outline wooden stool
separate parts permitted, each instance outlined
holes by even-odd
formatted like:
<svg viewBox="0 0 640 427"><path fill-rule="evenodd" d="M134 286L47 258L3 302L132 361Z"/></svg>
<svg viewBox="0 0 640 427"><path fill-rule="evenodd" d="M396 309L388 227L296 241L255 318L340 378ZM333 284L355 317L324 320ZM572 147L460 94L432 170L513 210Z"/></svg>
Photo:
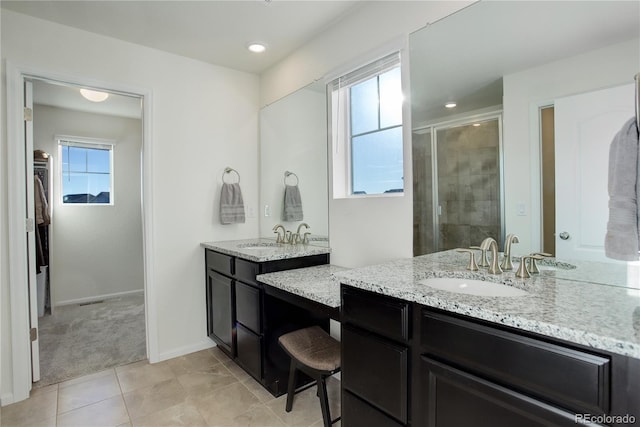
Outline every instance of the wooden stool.
<svg viewBox="0 0 640 427"><path fill-rule="evenodd" d="M286 411L291 412L295 391L295 385L297 377L297 371L300 370L316 380L318 387L318 393L325 427L329 427L341 417L331 420L326 384L326 378L340 371L340 343L331 337L319 326L313 326L288 333L279 337L279 343L287 354L291 357L286 406Z"/></svg>

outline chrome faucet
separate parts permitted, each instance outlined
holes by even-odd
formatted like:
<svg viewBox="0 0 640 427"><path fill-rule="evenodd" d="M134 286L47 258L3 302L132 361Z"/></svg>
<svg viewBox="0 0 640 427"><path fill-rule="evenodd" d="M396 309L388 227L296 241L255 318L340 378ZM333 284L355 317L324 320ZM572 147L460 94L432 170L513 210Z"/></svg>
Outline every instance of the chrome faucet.
<svg viewBox="0 0 640 427"><path fill-rule="evenodd" d="M273 231L276 235L277 233L276 243L285 243L286 230L285 229L281 224L277 224L277 225L273 227ZM282 235L280 234L279 229L282 229Z"/></svg>
<svg viewBox="0 0 640 427"><path fill-rule="evenodd" d="M306 232L306 230L310 230L310 226L306 223L300 223L298 227L296 232L297 240L304 244L308 244L308 235L311 233ZM305 234L301 235L301 227L305 227ZM302 238L300 237L303 236Z"/></svg>
<svg viewBox="0 0 640 427"><path fill-rule="evenodd" d="M503 271L508 271L513 270L513 265L511 257L511 247L513 243L519 243L518 237L514 234L508 234L506 238L504 251L504 255L503 260L500 266Z"/></svg>
<svg viewBox="0 0 640 427"><path fill-rule="evenodd" d="M481 250L491 250L492 255L492 259L491 264L488 269L488 273L493 274L501 274L502 272L498 260L498 245L495 239L489 237L484 239L480 246Z"/></svg>

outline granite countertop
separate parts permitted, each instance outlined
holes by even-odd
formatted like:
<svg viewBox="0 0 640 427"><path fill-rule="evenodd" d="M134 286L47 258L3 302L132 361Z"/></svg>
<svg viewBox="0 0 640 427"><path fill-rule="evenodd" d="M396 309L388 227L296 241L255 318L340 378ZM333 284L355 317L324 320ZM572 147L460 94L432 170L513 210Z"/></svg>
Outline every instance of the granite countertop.
<svg viewBox="0 0 640 427"><path fill-rule="evenodd" d="M237 240L226 241L206 242L201 243L202 247L229 255L256 262L263 262L302 257L323 254L329 254L332 250L327 246L308 244L299 244L293 245L276 243L275 239L261 238Z"/></svg>
<svg viewBox="0 0 640 427"><path fill-rule="evenodd" d="M569 262L578 268L570 270L545 270L529 279L517 279L512 271L492 276L485 271L473 272L466 270L469 255L449 251L333 273L337 280L351 286L492 322L640 359L640 281L637 268L603 263L596 268L593 263ZM505 284L529 291L525 297L483 297L437 290L417 282L428 277L456 277L486 280ZM593 282L599 279L591 274L606 277L605 284Z"/></svg>
<svg viewBox="0 0 640 427"><path fill-rule="evenodd" d="M282 271L258 275L257 280L261 282L305 298L315 301L333 308L337 308L341 305L340 284L333 276L332 274L347 270L343 267L327 264L318 266Z"/></svg>

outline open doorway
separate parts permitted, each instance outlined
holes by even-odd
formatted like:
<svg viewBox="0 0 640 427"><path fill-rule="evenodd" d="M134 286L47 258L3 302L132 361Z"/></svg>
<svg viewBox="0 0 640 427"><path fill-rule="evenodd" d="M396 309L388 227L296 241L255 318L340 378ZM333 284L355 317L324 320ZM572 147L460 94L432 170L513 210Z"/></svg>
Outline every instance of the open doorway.
<svg viewBox="0 0 640 427"><path fill-rule="evenodd" d="M33 162L34 200L36 227L36 263L39 375L33 375L34 387L40 387L146 358L146 350L141 168L141 158L143 141L142 100L139 96L103 92L106 99L100 102L86 98L80 93L80 87L45 79L29 78L24 83L31 86L32 98L33 153L26 152L27 163ZM43 202L48 212L41 213Z"/></svg>

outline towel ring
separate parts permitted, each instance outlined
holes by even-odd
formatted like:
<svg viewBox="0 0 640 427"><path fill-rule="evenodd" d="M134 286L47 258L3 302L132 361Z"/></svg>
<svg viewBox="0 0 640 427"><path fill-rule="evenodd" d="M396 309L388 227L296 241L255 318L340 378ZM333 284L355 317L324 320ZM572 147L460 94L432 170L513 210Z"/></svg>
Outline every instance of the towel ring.
<svg viewBox="0 0 640 427"><path fill-rule="evenodd" d="M222 175L222 179L223 183L230 183L226 181L225 180L225 176L230 173L234 171L238 178L238 182L236 183L240 183L240 175L237 170L234 169L229 167L226 167Z"/></svg>
<svg viewBox="0 0 640 427"><path fill-rule="evenodd" d="M286 186L287 184L287 178L292 175L295 177L296 181L294 185L298 185L299 184L299 180L298 176L294 173L289 171L285 171L284 174L284 182Z"/></svg>

